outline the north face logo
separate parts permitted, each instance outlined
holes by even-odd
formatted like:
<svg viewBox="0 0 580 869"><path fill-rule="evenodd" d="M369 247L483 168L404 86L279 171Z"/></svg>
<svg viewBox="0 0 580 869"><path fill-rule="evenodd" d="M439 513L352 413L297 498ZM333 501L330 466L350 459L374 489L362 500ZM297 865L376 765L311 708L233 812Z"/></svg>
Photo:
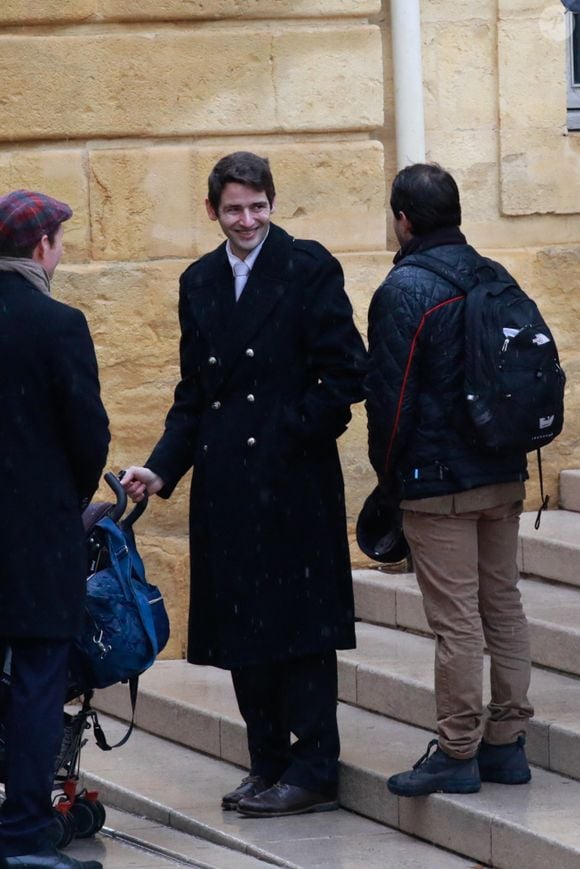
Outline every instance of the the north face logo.
<svg viewBox="0 0 580 869"><path fill-rule="evenodd" d="M539 418L539 426L540 430L542 430L550 427L553 423L555 416L551 414L551 416Z"/></svg>

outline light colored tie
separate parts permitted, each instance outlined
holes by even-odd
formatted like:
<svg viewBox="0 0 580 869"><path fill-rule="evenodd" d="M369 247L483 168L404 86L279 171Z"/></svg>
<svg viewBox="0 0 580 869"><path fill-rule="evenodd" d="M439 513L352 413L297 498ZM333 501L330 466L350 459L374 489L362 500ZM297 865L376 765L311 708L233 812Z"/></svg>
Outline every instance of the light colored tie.
<svg viewBox="0 0 580 869"><path fill-rule="evenodd" d="M238 301L244 288L248 278L250 270L246 263L242 261L234 263L233 270L235 278L235 294L236 302Z"/></svg>

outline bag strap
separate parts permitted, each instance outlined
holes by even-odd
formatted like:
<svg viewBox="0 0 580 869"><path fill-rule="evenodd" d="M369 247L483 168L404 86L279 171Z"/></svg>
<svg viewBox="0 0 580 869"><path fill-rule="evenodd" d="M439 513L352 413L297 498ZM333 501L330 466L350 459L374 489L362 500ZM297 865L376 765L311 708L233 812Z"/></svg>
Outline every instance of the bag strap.
<svg viewBox="0 0 580 869"><path fill-rule="evenodd" d="M136 547L135 538L132 527L123 525L120 531L127 547L129 560L128 581L129 590L136 604L144 627L146 631L153 650L153 659L157 656L159 651L155 626L151 609L149 605L144 606L137 593L137 585L141 584L145 590L148 586L145 574L145 567Z"/></svg>
<svg viewBox="0 0 580 869"><path fill-rule="evenodd" d="M131 561L132 573L142 584L146 584L145 569L143 561L136 548L135 536L131 526L123 526L121 532L125 540L126 545L128 549L129 555Z"/></svg>
<svg viewBox="0 0 580 869"><path fill-rule="evenodd" d="M125 598L130 601L133 597L130 580L131 568L130 552L124 534L110 517L105 517L96 524L105 532L107 539L106 544L112 568L119 579Z"/></svg>
<svg viewBox="0 0 580 869"><path fill-rule="evenodd" d="M94 712L93 723L93 728L96 742L99 748L104 751L109 751L122 746L127 742L133 732L138 689L139 676L131 677L128 681L132 712L128 730L122 739L118 742L112 745L108 744L105 734L98 720L97 714Z"/></svg>
<svg viewBox="0 0 580 869"><path fill-rule="evenodd" d="M499 294L508 287L518 286L514 279L501 264L487 258L480 258L480 263L476 266L473 276L468 275L458 271L441 260L428 254L419 253L407 255L397 266L412 265L422 268L435 274L462 291L466 296L485 282L486 292L493 295Z"/></svg>
<svg viewBox="0 0 580 869"><path fill-rule="evenodd" d="M136 605L141 621L146 632L153 651L153 659L157 656L159 651L156 632L152 614L149 606L143 606L137 593L137 584L147 587L144 564L136 548L134 533L131 526L121 528L109 517L105 517L98 523L108 536L108 545L112 568L121 582L126 599L133 601Z"/></svg>
<svg viewBox="0 0 580 869"><path fill-rule="evenodd" d="M536 452L537 456L539 477L541 501L541 504L534 523L535 530L539 530L543 511L548 509L548 507L550 496L544 494L543 475L541 457L541 450L538 448Z"/></svg>
<svg viewBox="0 0 580 869"><path fill-rule="evenodd" d="M145 571L142 559L137 551L134 534L131 527L121 528L108 516L102 519L96 524L105 531L108 539L111 560L115 569L122 570L121 565L128 559L130 563L129 569L125 572L128 579L133 572L141 583L145 583Z"/></svg>
<svg viewBox="0 0 580 869"><path fill-rule="evenodd" d="M467 276L462 275L442 261L427 254L417 253L415 254L410 254L401 261L398 266L411 265L416 266L435 274L447 282L459 289L466 294L480 281L476 278L475 283Z"/></svg>

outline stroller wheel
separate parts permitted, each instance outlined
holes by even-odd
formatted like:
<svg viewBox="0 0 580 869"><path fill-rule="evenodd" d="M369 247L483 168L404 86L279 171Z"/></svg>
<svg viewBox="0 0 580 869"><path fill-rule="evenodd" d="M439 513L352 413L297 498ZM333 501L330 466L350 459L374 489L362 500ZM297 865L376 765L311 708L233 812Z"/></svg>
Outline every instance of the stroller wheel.
<svg viewBox="0 0 580 869"><path fill-rule="evenodd" d="M69 811L64 812L54 809L52 814L54 815L49 834L51 841L58 850L67 847L76 835L76 826L75 821Z"/></svg>
<svg viewBox="0 0 580 869"><path fill-rule="evenodd" d="M101 830L105 823L106 817L106 811L104 806L98 799L92 802L93 811L94 811L96 815L98 820L98 824L97 828L95 832Z"/></svg>
<svg viewBox="0 0 580 869"><path fill-rule="evenodd" d="M75 834L77 838L88 838L94 835L103 826L105 818L105 811L103 806L97 801L91 801L82 796L76 798L70 812L73 817L76 829Z"/></svg>

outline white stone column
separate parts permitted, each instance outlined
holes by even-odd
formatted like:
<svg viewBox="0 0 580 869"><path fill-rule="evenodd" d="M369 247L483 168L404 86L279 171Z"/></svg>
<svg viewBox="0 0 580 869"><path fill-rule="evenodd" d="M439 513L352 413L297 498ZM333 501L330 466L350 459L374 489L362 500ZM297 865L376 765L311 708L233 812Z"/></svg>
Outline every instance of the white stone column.
<svg viewBox="0 0 580 869"><path fill-rule="evenodd" d="M411 163L425 162L425 135L422 68L420 0L391 0L391 19L393 54L396 130L397 162L398 170Z"/></svg>

